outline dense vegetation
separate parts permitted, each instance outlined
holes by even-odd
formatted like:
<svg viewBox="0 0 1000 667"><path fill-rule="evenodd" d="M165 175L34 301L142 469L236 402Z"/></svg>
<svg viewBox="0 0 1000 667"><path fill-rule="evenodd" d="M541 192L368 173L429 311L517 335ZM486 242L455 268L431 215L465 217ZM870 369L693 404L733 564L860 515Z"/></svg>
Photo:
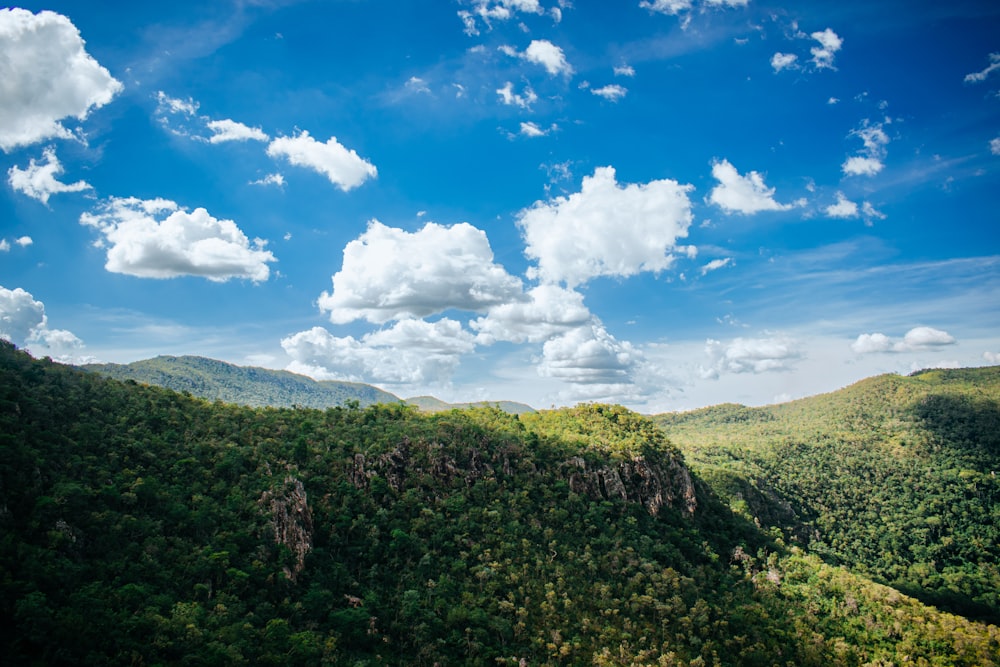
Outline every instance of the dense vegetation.
<svg viewBox="0 0 1000 667"><path fill-rule="evenodd" d="M888 375L871 378L836 393L769 407L718 406L688 413L660 415L654 419L683 450L693 468L739 513L766 528L779 527L786 538L803 545L832 564L842 564L939 607L996 624L1000 620L1000 479L1000 367L926 371L907 377Z"/></svg>
<svg viewBox="0 0 1000 667"><path fill-rule="evenodd" d="M993 664L1000 649L1000 630L943 612L790 547L720 502L653 422L619 407L601 405L516 416L491 408L424 415L401 404L314 409L245 408L85 373L28 356L3 343L0 347L0 638L6 662L18 664L457 664L742 665Z"/></svg>
<svg viewBox="0 0 1000 667"><path fill-rule="evenodd" d="M356 401L362 406L399 401L396 396L367 384L335 381L316 381L308 377L289 372L253 367L243 367L212 359L194 356L160 356L155 358L124 364L88 364L81 368L123 381L128 380L188 393L203 398L254 407L303 407L323 409Z"/></svg>

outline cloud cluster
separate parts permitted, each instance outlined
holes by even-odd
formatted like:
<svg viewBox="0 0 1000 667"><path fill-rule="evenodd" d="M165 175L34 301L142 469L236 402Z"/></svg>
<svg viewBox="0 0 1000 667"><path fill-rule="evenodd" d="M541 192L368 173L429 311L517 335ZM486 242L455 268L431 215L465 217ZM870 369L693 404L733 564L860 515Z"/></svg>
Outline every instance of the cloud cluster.
<svg viewBox="0 0 1000 667"><path fill-rule="evenodd" d="M964 77L964 82L969 83L978 83L986 80L987 77L993 72L1000 69L1000 53L989 53L989 65L981 71L968 74Z"/></svg>
<svg viewBox="0 0 1000 667"><path fill-rule="evenodd" d="M710 191L709 201L723 209L727 213L751 214L763 211L778 211L791 209L793 204L780 204L774 199L775 189L766 186L762 175L753 170L743 177L727 159L721 161L715 161L712 166L712 175L720 183Z"/></svg>
<svg viewBox="0 0 1000 667"><path fill-rule="evenodd" d="M13 240L13 243L23 248L33 244L33 239L29 236L22 236ZM0 252L9 252L11 249L11 243L12 242L5 238L0 240Z"/></svg>
<svg viewBox="0 0 1000 667"><path fill-rule="evenodd" d="M392 327L367 334L360 339L350 336L338 338L319 326L282 339L281 345L292 360L288 370L306 374L319 379L336 379L406 385L416 385L433 382L446 383L464 355L473 351L475 347L474 336L464 330L459 322L445 318L433 323L420 320L408 319L395 323Z"/></svg>
<svg viewBox="0 0 1000 667"><path fill-rule="evenodd" d="M583 295L576 291L549 284L541 284L527 291L527 299L499 304L490 308L485 316L470 322L470 327L478 332L477 340L480 344L491 345L499 341L518 343L539 343L590 324L592 315L583 302Z"/></svg>
<svg viewBox="0 0 1000 667"><path fill-rule="evenodd" d="M0 9L0 62L4 63L4 74L0 78L0 149L8 152L16 147L29 145L52 138L71 138L73 133L60 122L71 117L83 121L92 110L108 104L124 87L85 50L85 44L78 30L67 17L46 10L36 14L23 9Z"/></svg>
<svg viewBox="0 0 1000 667"><path fill-rule="evenodd" d="M885 219L886 215L879 211L868 201L863 201L860 207L857 203L848 199L843 192L836 192L837 202L828 206L823 210L828 217L846 219L862 217L867 225L871 225L874 219Z"/></svg>
<svg viewBox="0 0 1000 667"><path fill-rule="evenodd" d="M544 10L538 0L467 0L465 4L471 5L471 10L458 10L458 15L464 25L465 34L472 36L480 35L477 20L482 22L487 29L492 29L494 21L506 21L512 18L516 13L543 14ZM551 12L554 19L558 22L561 18L561 8L553 8Z"/></svg>
<svg viewBox="0 0 1000 667"><path fill-rule="evenodd" d="M706 341L705 353L710 359L709 364L700 368L700 374L703 379L718 379L722 374L762 373L776 371L788 371L803 355L795 340L785 337L769 337L767 338L737 338L727 343L712 339Z"/></svg>
<svg viewBox="0 0 1000 667"><path fill-rule="evenodd" d="M908 331L901 340L894 340L882 333L862 334L851 344L851 349L858 354L881 353L894 353L926 350L954 344L956 342L954 337L944 331L924 326L918 326Z"/></svg>
<svg viewBox="0 0 1000 667"><path fill-rule="evenodd" d="M644 271L660 271L669 267L674 259L673 251L691 252L677 246L678 239L686 237L692 220L691 203L688 196L693 187L665 179L642 184L618 185L613 167L597 168L593 175L583 178L581 192L539 203L518 213L518 223L526 243L525 254L538 263L529 270L528 276L549 283L564 283L571 288L599 276L631 276Z"/></svg>
<svg viewBox="0 0 1000 667"><path fill-rule="evenodd" d="M836 69L834 62L836 54L840 51L843 45L843 39L829 27L821 31L816 31L809 34L796 30L793 38L800 39L812 39L818 44L810 48L810 56L811 68L807 65L800 65L798 55L791 53L775 52L770 61L772 69L777 73L786 70L811 70Z"/></svg>
<svg viewBox="0 0 1000 667"><path fill-rule="evenodd" d="M529 109L533 103L537 101L538 97L530 86L525 86L522 94L518 94L514 92L513 85L509 80L504 86L496 90L497 93L503 103L509 106L516 106L525 109Z"/></svg>
<svg viewBox="0 0 1000 667"><path fill-rule="evenodd" d="M414 317L424 317L453 309L483 312L489 307L519 299L523 288L520 280L508 274L503 267L493 262L493 254L485 232L466 223L444 226L432 222L412 233L372 220L363 234L344 247L342 269L333 276L333 292L321 294L318 302L321 311L329 312L331 322L340 324L362 319L375 323Z"/></svg>
<svg viewBox="0 0 1000 667"><path fill-rule="evenodd" d="M46 355L60 361L71 362L78 362L76 355L83 347L82 341L69 331L49 328L44 304L40 301L35 300L32 294L18 287L12 290L0 286L0 338L28 348L35 356Z"/></svg>
<svg viewBox="0 0 1000 667"><path fill-rule="evenodd" d="M269 141L269 136L259 128L253 128L239 122L228 119L211 120L207 124L208 129L212 131L213 135L207 140L211 143L219 143L233 141L246 141L250 140L264 142Z"/></svg>
<svg viewBox="0 0 1000 667"><path fill-rule="evenodd" d="M56 156L54 148L48 147L43 152L44 163L40 163L31 158L28 168L23 170L14 165L8 171L8 180L13 189L46 204L51 194L85 191L91 189L90 185L83 180L68 184L60 182L57 177L64 173L64 168Z"/></svg>
<svg viewBox="0 0 1000 667"><path fill-rule="evenodd" d="M273 254L264 249L265 242L258 239L251 242L233 221L215 219L202 207L188 213L175 203L166 199L144 200L133 198L111 198L101 204L95 212L82 214L80 224L95 228L103 237L94 245L107 249L106 269L111 272L147 278L171 278L181 276L200 276L216 282L223 282L233 278L249 279L255 282L267 280L269 273L268 263L275 261Z"/></svg>
<svg viewBox="0 0 1000 667"><path fill-rule="evenodd" d="M889 136L884 132L882 123L872 123L866 119L858 129L852 130L850 134L862 140L863 148L854 156L849 157L842 165L842 170L845 175L851 176L856 175L873 176L881 172L884 167L883 161L886 155L885 147L889 142Z"/></svg>
<svg viewBox="0 0 1000 667"><path fill-rule="evenodd" d="M640 354L630 343L617 340L595 319L587 325L578 327L545 342L539 372L542 376L560 379L575 385L596 385L601 387L626 385L631 383L631 372L641 358Z"/></svg>

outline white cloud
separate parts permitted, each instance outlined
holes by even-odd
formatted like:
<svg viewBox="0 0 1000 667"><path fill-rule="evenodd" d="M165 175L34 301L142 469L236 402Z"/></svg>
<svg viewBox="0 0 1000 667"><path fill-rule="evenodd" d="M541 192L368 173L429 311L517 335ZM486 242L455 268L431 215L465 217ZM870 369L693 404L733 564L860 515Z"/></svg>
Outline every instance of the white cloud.
<svg viewBox="0 0 1000 667"><path fill-rule="evenodd" d="M601 324L595 320L586 325L578 327L549 340L544 344L542 359L538 372L544 377L553 377L575 384L604 385L631 384L631 374L642 354L627 341L619 341L609 334Z"/></svg>
<svg viewBox="0 0 1000 667"><path fill-rule="evenodd" d="M635 72L634 68L626 64L622 64L624 65L614 67L613 70L615 76L635 77Z"/></svg>
<svg viewBox="0 0 1000 667"><path fill-rule="evenodd" d="M13 189L46 204L52 194L72 192L79 192L91 189L90 185L82 180L71 184L66 184L59 181L57 177L64 173L64 169L57 157L54 148L50 147L43 151L44 164L40 164L34 159L30 160L28 168L23 170L13 165L8 171L9 183Z"/></svg>
<svg viewBox="0 0 1000 667"><path fill-rule="evenodd" d="M75 352L83 348L83 342L69 331L49 328L44 305L41 301L36 301L32 294L18 287L12 290L0 287L0 338L29 349L34 356L49 356L57 360L67 362L78 362Z"/></svg>
<svg viewBox="0 0 1000 667"><path fill-rule="evenodd" d="M861 334L851 345L851 349L858 354L893 352L898 353L926 350L953 344L956 342L954 337L944 331L924 326L920 326L909 330L904 336L902 340L894 341L889 337L881 333Z"/></svg>
<svg viewBox="0 0 1000 667"><path fill-rule="evenodd" d="M520 122L520 134L524 136L534 138L544 136L548 134L548 130L543 129L533 122Z"/></svg>
<svg viewBox="0 0 1000 667"><path fill-rule="evenodd" d="M550 75L564 74L568 76L573 73L573 69L567 61L563 50L559 47L546 40L533 40L522 54L509 45L500 46L499 50L509 56L521 58L529 62L542 65Z"/></svg>
<svg viewBox="0 0 1000 667"><path fill-rule="evenodd" d="M616 182L614 167L597 168L592 176L583 178L581 192L536 204L518 213L518 222L526 243L525 255L539 263L528 271L528 276L550 283L565 282L569 288L598 276L631 276L643 271L659 271L669 267L674 258L671 252L677 250L690 251L676 246L677 240L686 236L692 220L691 205L688 194L693 188L667 179L621 186Z"/></svg>
<svg viewBox="0 0 1000 667"><path fill-rule="evenodd" d="M832 204L824 209L827 216L835 218L851 218L859 216L859 208L857 204L847 199L845 195L841 192L836 193L837 200L836 204Z"/></svg>
<svg viewBox="0 0 1000 667"><path fill-rule="evenodd" d="M522 285L519 279L508 274L502 266L493 263L493 254L485 232L467 223L445 226L430 222L417 232L411 233L372 220L363 235L344 246L342 270L333 275L333 293L323 292L318 301L321 311L329 311L332 323L345 323L360 319L378 323L411 317L424 317L453 308L484 313L489 307L521 298Z"/></svg>
<svg viewBox="0 0 1000 667"><path fill-rule="evenodd" d="M705 0L705 5L720 7L718 6L739 7L744 7L748 5L750 0Z"/></svg>
<svg viewBox="0 0 1000 667"><path fill-rule="evenodd" d="M495 90L505 105L518 107L528 109L538 98L530 86L525 86L523 93L520 95L513 92L513 84L508 81L503 87Z"/></svg>
<svg viewBox="0 0 1000 667"><path fill-rule="evenodd" d="M486 316L470 322L470 327L478 332L477 341L488 346L498 341L539 343L588 323L591 319L591 313L583 303L583 295L576 291L549 284L541 284L527 292L528 301L512 301L491 307Z"/></svg>
<svg viewBox="0 0 1000 667"><path fill-rule="evenodd" d="M602 88L591 89L592 94L600 96L612 102L616 102L622 98L627 94L627 89L617 84L611 84L600 87Z"/></svg>
<svg viewBox="0 0 1000 667"><path fill-rule="evenodd" d="M424 79L416 76L412 76L406 82L405 87L409 92L417 94L431 94L431 91Z"/></svg>
<svg viewBox="0 0 1000 667"><path fill-rule="evenodd" d="M717 270L730 265L733 261L731 257L727 257L713 260L702 266L701 271L701 275L705 275L710 272Z"/></svg>
<svg viewBox="0 0 1000 667"><path fill-rule="evenodd" d="M46 317L43 303L35 300L30 293L20 288L16 288L12 290L0 286L0 338L22 346L35 329L45 325Z"/></svg>
<svg viewBox="0 0 1000 667"><path fill-rule="evenodd" d="M444 383L448 380L463 356L473 351L475 347L474 337L455 320L445 319L432 323L421 320L406 319L397 323L390 328L368 333L358 340L353 337L336 337L320 327L297 333L282 340L281 345L293 361L287 369L321 379L331 379L409 385L431 382Z"/></svg>
<svg viewBox="0 0 1000 667"><path fill-rule="evenodd" d="M230 119L208 121L207 126L214 134L209 138L209 143L219 143L233 141L244 141L251 140L265 142L269 140L269 136L259 128L252 128L246 125Z"/></svg>
<svg viewBox="0 0 1000 667"><path fill-rule="evenodd" d="M888 216L874 208L874 207L869 201L864 201L862 204L862 214L865 219L870 222L873 219L878 219L883 220Z"/></svg>
<svg viewBox="0 0 1000 667"><path fill-rule="evenodd" d="M70 116L83 121L92 110L108 104L122 88L122 84L84 50L85 45L78 30L68 18L50 11L43 11L37 14L23 9L0 9L0 63L4 63L4 74L0 78L0 148L7 152L16 147L30 145L53 137L68 138L73 135L60 121Z"/></svg>
<svg viewBox="0 0 1000 667"><path fill-rule="evenodd" d="M885 167L880 158L864 156L851 156L842 165L843 172L847 175L855 175L872 176L877 174Z"/></svg>
<svg viewBox="0 0 1000 667"><path fill-rule="evenodd" d="M168 113L189 116L194 116L198 113L199 104L191 98L184 100L168 96L164 91L157 91L156 96L158 104L157 114L162 115Z"/></svg>
<svg viewBox="0 0 1000 667"><path fill-rule="evenodd" d="M994 353L989 351L983 352L983 357L990 365L1000 364L1000 353Z"/></svg>
<svg viewBox="0 0 1000 667"><path fill-rule="evenodd" d="M683 11L691 10L692 4L692 0L643 0L638 4L642 8L647 9L651 12L657 12L670 15L676 15Z"/></svg>
<svg viewBox="0 0 1000 667"><path fill-rule="evenodd" d="M850 134L861 139L863 143L863 147L856 156L849 157L842 165L842 170L845 175L858 175L873 176L880 172L884 167L883 161L886 155L885 147L889 142L889 137L885 132L881 123L873 124L866 118L859 129L852 130Z"/></svg>
<svg viewBox="0 0 1000 667"><path fill-rule="evenodd" d="M326 143L319 142L312 138L307 131L303 131L297 136L276 138L268 145L267 153L271 158L283 157L292 164L312 169L326 176L331 182L346 192L377 176L377 170L374 165L358 156L354 150L349 150L339 143L335 137L331 137Z"/></svg>
<svg viewBox="0 0 1000 667"><path fill-rule="evenodd" d="M493 28L493 21L505 21L511 19L517 12L532 14L543 14L544 10L537 0L467 0L464 4L470 5L472 10L461 10L457 13L463 23L465 33L471 36L479 34L477 19L483 23L489 31ZM557 23L561 18L561 12L555 7L552 11L553 18Z"/></svg>
<svg viewBox="0 0 1000 667"><path fill-rule="evenodd" d="M737 338L725 344L718 340L710 339L706 341L705 352L710 361L708 366L699 368L702 379L715 379L724 374L736 374L749 373L756 374L774 371L788 371L803 356L795 340L785 337L771 337L767 338Z"/></svg>
<svg viewBox="0 0 1000 667"><path fill-rule="evenodd" d="M23 236L13 240L13 243L21 247L27 247L33 243L33 239L28 236ZM11 248L11 242L7 239L0 239L0 252L9 252Z"/></svg>
<svg viewBox="0 0 1000 667"><path fill-rule="evenodd" d="M741 176L732 164L725 159L713 163L712 174L720 183L712 189L708 199L728 213L752 214L762 211L776 211L792 209L792 204L781 204L774 200L775 189L766 187L762 175L755 171L751 171L745 176Z"/></svg>
<svg viewBox="0 0 1000 667"><path fill-rule="evenodd" d="M993 155L1000 155L1000 137L997 137L990 140L990 150Z"/></svg>
<svg viewBox="0 0 1000 667"><path fill-rule="evenodd" d="M984 81L992 72L1000 68L1000 53L989 53L989 60L990 64L985 68L978 72L967 74L964 78L965 83L975 83Z"/></svg>
<svg viewBox="0 0 1000 667"><path fill-rule="evenodd" d="M95 213L83 213L80 223L97 229L103 238L94 245L107 249L106 269L111 272L149 278L169 278L187 275L204 277L214 282L223 282L233 278L243 278L258 282L267 280L269 273L268 263L276 260L272 253L264 249L265 242L255 238L252 244L233 221L215 219L202 207L190 212L183 210L174 202L162 199L142 200L135 198L111 198L102 204Z"/></svg>
<svg viewBox="0 0 1000 667"><path fill-rule="evenodd" d="M260 179L253 180L248 184L265 186L272 185L279 187L284 187L286 181L281 173L271 173Z"/></svg>
<svg viewBox="0 0 1000 667"><path fill-rule="evenodd" d="M842 48L843 40L833 31L829 28L824 29L826 30L811 33L811 37L819 43L819 46L813 47L810 51L813 57L812 62L820 69L828 68L834 69L833 61L837 52Z"/></svg>
<svg viewBox="0 0 1000 667"><path fill-rule="evenodd" d="M9 252L11 248L10 243L7 239L0 239L0 252Z"/></svg>
<svg viewBox="0 0 1000 667"><path fill-rule="evenodd" d="M779 72L785 69L792 69L796 67L798 56L794 54L787 54L779 52L775 52L772 57L770 63L775 72Z"/></svg>

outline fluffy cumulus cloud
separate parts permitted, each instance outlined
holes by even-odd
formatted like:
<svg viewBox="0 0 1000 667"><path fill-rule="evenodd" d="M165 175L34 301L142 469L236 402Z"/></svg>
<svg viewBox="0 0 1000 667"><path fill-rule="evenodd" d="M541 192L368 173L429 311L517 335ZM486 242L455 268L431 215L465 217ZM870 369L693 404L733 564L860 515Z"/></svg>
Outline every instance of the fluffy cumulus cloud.
<svg viewBox="0 0 1000 667"><path fill-rule="evenodd" d="M781 204L774 199L775 189L766 186L762 175L755 171L751 171L746 176L741 175L729 161L725 160L713 162L712 175L720 183L711 190L709 201L723 209L727 213L751 214L763 211L780 211L792 208L792 204Z"/></svg>
<svg viewBox="0 0 1000 667"><path fill-rule="evenodd" d="M1000 155L1000 135L998 137L991 139L989 146L990 146L990 150L993 155Z"/></svg>
<svg viewBox="0 0 1000 667"><path fill-rule="evenodd" d="M733 261L731 257L712 260L701 267L701 275L705 275L708 273L731 265Z"/></svg>
<svg viewBox="0 0 1000 667"><path fill-rule="evenodd" d="M1000 69L1000 53L989 53L989 64L981 71L968 74L963 78L966 83L976 83L984 81L993 72Z"/></svg>
<svg viewBox="0 0 1000 667"><path fill-rule="evenodd" d="M251 140L265 142L269 140L269 136L259 128L253 128L239 122L228 119L208 121L207 128L214 133L208 140L211 143L218 143L234 141L246 141Z"/></svg>
<svg viewBox="0 0 1000 667"><path fill-rule="evenodd" d="M344 247L342 269L333 276L333 292L321 294L318 302L321 310L328 312L332 323L345 323L360 319L380 323L412 317L424 317L451 309L484 312L490 307L521 298L522 285L520 280L508 274L503 267L493 262L493 254L485 232L467 223L445 226L430 222L413 234L372 220L363 234Z"/></svg>
<svg viewBox="0 0 1000 667"><path fill-rule="evenodd" d="M351 336L337 337L320 327L297 333L282 340L281 345L292 360L289 370L317 378L372 382L383 384L418 385L426 383L446 383L463 356L476 348L473 335L463 329L459 322L447 318L432 323L421 320L409 319L395 323L392 327L367 334L358 340Z"/></svg>
<svg viewBox="0 0 1000 667"><path fill-rule="evenodd" d="M509 46L502 46L498 49L509 56L521 58L529 62L543 66L548 73L554 76L560 74L568 76L573 73L573 68L568 62L562 49L554 44L547 40L533 40L523 53Z"/></svg>
<svg viewBox="0 0 1000 667"><path fill-rule="evenodd" d="M908 352L928 350L954 344L956 339L945 331L925 326L918 326L908 331L901 340L894 340L882 333L862 334L851 344L851 349L858 354L901 352Z"/></svg>
<svg viewBox="0 0 1000 667"><path fill-rule="evenodd" d="M652 12L656 12L671 15L676 15L682 12L690 10L693 4L692 0L642 0L639 4L639 6Z"/></svg>
<svg viewBox="0 0 1000 667"><path fill-rule="evenodd" d="M863 147L855 156L850 157L842 164L842 170L845 175L873 176L881 172L884 167L883 161L886 155L886 146L890 141L881 123L872 123L866 119L858 129L852 131L850 135L862 139Z"/></svg>
<svg viewBox="0 0 1000 667"><path fill-rule="evenodd" d="M772 57L770 63L775 72L779 72L785 69L793 69L797 67L798 56L794 54L789 54L777 52Z"/></svg>
<svg viewBox="0 0 1000 667"><path fill-rule="evenodd" d="M267 154L273 158L285 158L290 164L312 169L324 175L335 185L344 191L348 191L377 176L377 170L375 166L361 157L353 150L349 150L332 137L325 143L317 141L310 136L308 132L302 131L299 135L291 137L280 137L273 140L267 147Z"/></svg>
<svg viewBox="0 0 1000 667"><path fill-rule="evenodd" d="M533 138L541 137L548 134L549 130L542 128L536 123L529 121L525 122L521 122L520 125L519 134L526 137Z"/></svg>
<svg viewBox="0 0 1000 667"><path fill-rule="evenodd" d="M8 170L9 183L13 189L46 204L52 194L72 192L79 192L91 189L90 185L82 180L69 184L59 181L58 177L64 173L64 168L56 156L54 148L50 147L43 151L44 164L31 159L27 168L23 170L15 166Z"/></svg>
<svg viewBox="0 0 1000 667"><path fill-rule="evenodd" d="M0 286L0 338L28 348L35 356L46 355L63 362L75 362L86 361L76 356L83 346L82 341L69 331L49 328L44 304L40 301L35 300L32 294L18 287L12 290Z"/></svg>
<svg viewBox="0 0 1000 667"><path fill-rule="evenodd" d="M202 207L189 212L182 209L174 202L162 199L142 200L135 198L112 198L100 205L96 212L82 214L80 223L95 228L102 236L95 246L107 249L106 269L111 272L149 278L171 278L181 276L200 276L216 282L223 282L233 278L243 278L258 282L267 280L269 273L268 263L276 260L273 254L264 248L265 242L256 238L252 243L233 221L215 219Z"/></svg>
<svg viewBox="0 0 1000 667"><path fill-rule="evenodd" d="M16 147L29 145L55 137L68 138L73 133L60 122L71 117L83 121L92 110L108 104L123 86L85 50L85 44L78 30L67 17L47 10L36 14L23 9L0 9L0 59L4 72L0 79L0 148L6 152Z"/></svg>
<svg viewBox="0 0 1000 667"><path fill-rule="evenodd" d="M641 360L641 353L626 341L618 341L596 320L586 325L577 327L544 343L542 361L538 369L541 376L560 379L573 384L597 385L602 386L631 384L631 372Z"/></svg>
<svg viewBox="0 0 1000 667"><path fill-rule="evenodd" d="M709 359L709 364L700 368L700 374L705 379L718 379L722 374L760 373L789 370L803 356L795 340L785 337L769 337L765 338L737 338L727 343L712 339L706 342L705 352Z"/></svg>
<svg viewBox="0 0 1000 667"><path fill-rule="evenodd" d="M811 33L810 37L818 42L818 46L811 47L812 61L818 69L833 69L835 55L842 47L843 41L831 28L826 28L825 30Z"/></svg>
<svg viewBox="0 0 1000 667"><path fill-rule="evenodd" d="M487 315L470 322L470 327L478 332L477 340L480 344L491 345L499 341L539 343L589 323L591 319L591 313L583 302L583 295L576 291L549 284L542 284L528 291L526 300L500 304L489 309Z"/></svg>
<svg viewBox="0 0 1000 667"><path fill-rule="evenodd" d="M610 84L599 88L595 88L591 89L591 93L604 98L615 103L627 94L627 89L617 84Z"/></svg>
<svg viewBox="0 0 1000 667"><path fill-rule="evenodd" d="M593 176L584 177L580 192L536 204L518 213L518 222L526 243L525 254L538 263L529 270L529 277L548 283L563 282L571 288L597 276L630 276L645 271L660 271L672 265L675 250L691 253L691 249L677 247L677 239L686 237L692 220L691 205L688 194L693 188L668 179L655 180L645 184L618 185L612 166L595 169Z"/></svg>
<svg viewBox="0 0 1000 667"><path fill-rule="evenodd" d="M33 244L33 239L28 236L23 236L13 240L13 243L23 248ZM5 238L0 240L0 252L9 252L11 249L11 241Z"/></svg>
<svg viewBox="0 0 1000 667"><path fill-rule="evenodd" d="M827 216L834 218L851 218L859 216L859 207L855 202L848 200L842 192L836 192L837 203L828 206L824 209Z"/></svg>

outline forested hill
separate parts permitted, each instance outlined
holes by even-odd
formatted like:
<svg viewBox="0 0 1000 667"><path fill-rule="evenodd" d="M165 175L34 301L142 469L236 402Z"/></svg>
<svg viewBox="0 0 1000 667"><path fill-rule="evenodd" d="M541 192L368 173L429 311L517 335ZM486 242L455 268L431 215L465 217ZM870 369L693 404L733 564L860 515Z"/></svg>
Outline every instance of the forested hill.
<svg viewBox="0 0 1000 667"><path fill-rule="evenodd" d="M380 665L724 665L997 664L999 629L942 612L797 549L723 505L653 422L618 406L595 405L515 416L492 408L424 414L402 404L304 409L253 408L213 402L147 385L122 382L30 357L0 342L0 644L3 664Z"/></svg>
<svg viewBox="0 0 1000 667"><path fill-rule="evenodd" d="M685 454L692 467L736 512L766 528L779 528L786 539L802 545L832 564L842 564L943 608L996 623L1000 621L1000 465L1000 367L923 371L908 377L885 375L867 379L840 391L775 406L755 408L727 404L686 413L658 415L654 419Z"/></svg>
<svg viewBox="0 0 1000 667"><path fill-rule="evenodd" d="M128 364L88 364L80 368L120 380L129 380L189 393L204 398L254 407L306 407L323 409L357 400L362 407L378 403L399 402L399 397L367 384L333 381L316 381L308 377L289 372L255 367L243 367L212 359L195 356L161 356Z"/></svg>

